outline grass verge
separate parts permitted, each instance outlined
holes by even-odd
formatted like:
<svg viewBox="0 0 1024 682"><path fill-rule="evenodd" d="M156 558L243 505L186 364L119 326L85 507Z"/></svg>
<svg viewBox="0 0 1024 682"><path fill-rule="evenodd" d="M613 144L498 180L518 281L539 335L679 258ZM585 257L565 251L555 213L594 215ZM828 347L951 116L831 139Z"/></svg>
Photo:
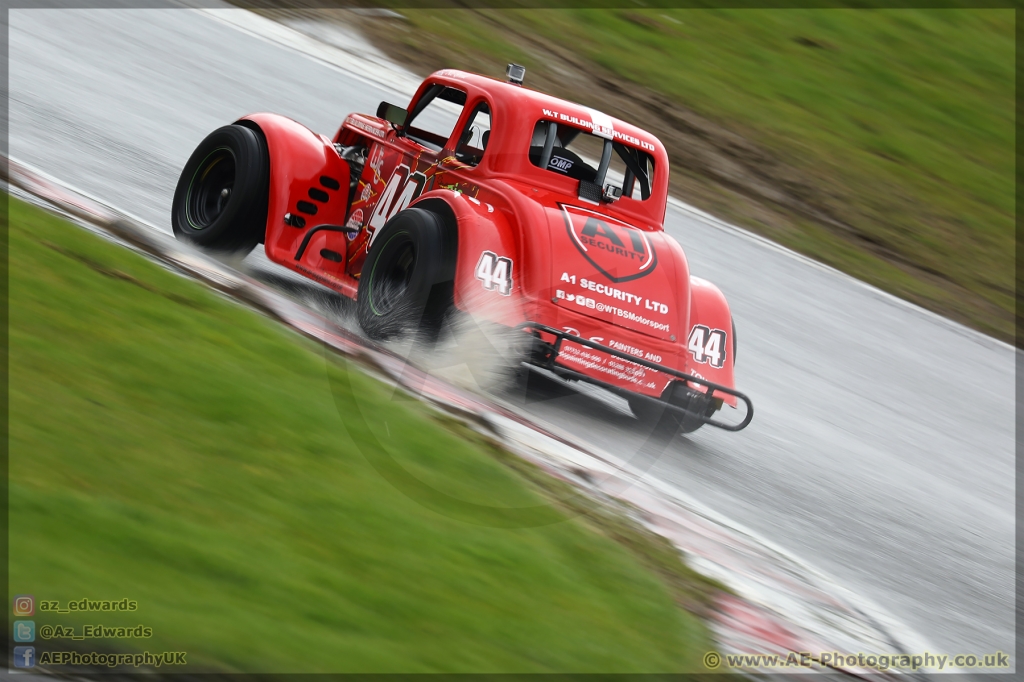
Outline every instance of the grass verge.
<svg viewBox="0 0 1024 682"><path fill-rule="evenodd" d="M672 192L687 201L897 295L1007 341L1014 337L1014 82L1014 10L736 9L670 9L639 2L634 7L613 9L468 9L455 3L447 7L397 7L401 20L376 12L303 11L298 14L265 9L272 18L332 20L356 24L384 51L423 76L438 68L453 67L501 77L508 61L527 65L527 86L592 106L651 130L666 144L673 166Z"/></svg>
<svg viewBox="0 0 1024 682"><path fill-rule="evenodd" d="M130 599L139 603L135 613L63 614L36 612L37 631L44 625L149 626L153 636L140 640L36 641L37 651L187 651L188 672L397 672L698 671L710 639L702 621L679 605L700 611L712 586L686 570L670 547L600 510L579 508L579 501L531 467L414 401L395 400L391 389L263 318L43 211L10 199L10 590L39 600ZM386 459L455 500L504 507L552 504L562 520L532 527L501 528L432 511L404 495L378 474L373 461Z"/></svg>

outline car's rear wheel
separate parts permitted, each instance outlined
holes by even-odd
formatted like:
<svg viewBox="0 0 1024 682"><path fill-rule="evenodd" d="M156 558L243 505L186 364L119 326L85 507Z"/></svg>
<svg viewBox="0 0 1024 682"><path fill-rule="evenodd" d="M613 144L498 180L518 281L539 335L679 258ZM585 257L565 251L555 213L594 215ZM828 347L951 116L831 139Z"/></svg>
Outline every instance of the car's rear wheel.
<svg viewBox="0 0 1024 682"><path fill-rule="evenodd" d="M694 415L702 415L706 418L710 417L721 407L721 402L715 399L710 400L702 393L688 388L681 382L672 382L661 400L652 400L639 396L629 396L627 400L634 415L641 423L651 427L663 427L674 433L688 434L698 430L705 422ZM667 404L686 410L687 414L682 414L676 410L666 409Z"/></svg>
<svg viewBox="0 0 1024 682"><path fill-rule="evenodd" d="M263 239L266 224L269 187L269 161L264 140L259 132L239 125L229 125L216 130L204 139L192 154L181 173L172 202L172 228L176 238L193 243L208 250L224 253L247 253Z"/></svg>
<svg viewBox="0 0 1024 682"><path fill-rule="evenodd" d="M398 213L382 227L380 233L375 236L362 270L357 296L357 314L361 326L368 336L377 340L384 340L419 331L427 341L435 339L453 303L456 250L455 234L442 217L432 212L412 207Z"/></svg>

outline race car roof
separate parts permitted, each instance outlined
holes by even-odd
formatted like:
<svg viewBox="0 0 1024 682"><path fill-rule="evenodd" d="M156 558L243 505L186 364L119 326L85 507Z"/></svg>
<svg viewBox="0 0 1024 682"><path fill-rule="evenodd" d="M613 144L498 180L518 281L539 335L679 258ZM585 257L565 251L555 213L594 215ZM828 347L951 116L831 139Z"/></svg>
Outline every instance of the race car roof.
<svg viewBox="0 0 1024 682"><path fill-rule="evenodd" d="M494 102L513 106L526 117L537 119L544 118L588 130L601 137L610 137L616 141L645 150L653 155L658 163L667 158L662 143L651 133L631 124L591 108L524 87L481 75L452 69L445 69L436 72L426 79L417 94L417 99L428 82L443 83L456 87L477 89L484 93Z"/></svg>

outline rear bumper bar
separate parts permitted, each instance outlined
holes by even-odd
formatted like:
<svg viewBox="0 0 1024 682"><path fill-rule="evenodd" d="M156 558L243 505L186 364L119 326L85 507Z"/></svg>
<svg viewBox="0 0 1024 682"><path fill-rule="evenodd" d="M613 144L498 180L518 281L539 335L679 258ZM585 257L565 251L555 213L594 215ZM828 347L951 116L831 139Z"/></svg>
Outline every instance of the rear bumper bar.
<svg viewBox="0 0 1024 682"><path fill-rule="evenodd" d="M651 401L693 419L729 431L740 431L749 424L753 416L753 404L745 394L735 390L626 353L601 344L540 323L526 322L516 326L515 330L541 332L554 336L555 341L545 363L533 363L566 377L580 380L600 386L619 394ZM716 420L706 415L687 411L680 407L659 399L643 395L589 376L561 365L555 366L564 339L602 352L618 358L707 388L707 392L703 394L709 402L716 393L731 395L746 405L746 412L743 419L737 425Z"/></svg>

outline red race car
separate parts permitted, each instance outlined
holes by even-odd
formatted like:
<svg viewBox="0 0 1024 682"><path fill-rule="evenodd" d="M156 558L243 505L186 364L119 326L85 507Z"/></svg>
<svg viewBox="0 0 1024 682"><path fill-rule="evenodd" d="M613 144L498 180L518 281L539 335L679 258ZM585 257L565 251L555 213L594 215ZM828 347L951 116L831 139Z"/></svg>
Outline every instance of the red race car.
<svg viewBox="0 0 1024 682"><path fill-rule="evenodd" d="M331 139L278 114L255 113L213 132L199 145L183 169L173 198L172 223L175 236L216 252L247 252L262 241L268 258L355 300L361 328L373 339L385 339L411 329L435 331L452 310L529 335L528 361L566 378L594 383L625 396L637 417L689 432L707 423L734 431L746 427L753 415L751 400L735 389L736 335L727 300L713 284L691 275L682 247L663 231L668 192L669 162L663 145L652 134L595 110L521 87L525 69L510 64L506 82L457 70L441 70L423 80L407 109L382 102L376 115L351 114ZM736 419L722 420L717 411L744 405Z"/></svg>

